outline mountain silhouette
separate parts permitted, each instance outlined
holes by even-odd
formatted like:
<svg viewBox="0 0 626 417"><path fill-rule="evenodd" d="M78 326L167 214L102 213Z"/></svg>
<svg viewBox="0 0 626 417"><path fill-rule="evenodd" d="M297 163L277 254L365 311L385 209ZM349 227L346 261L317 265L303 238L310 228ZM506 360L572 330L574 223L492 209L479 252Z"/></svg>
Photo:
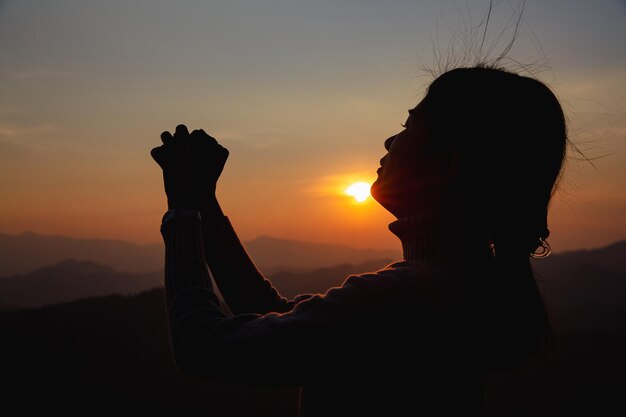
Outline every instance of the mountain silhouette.
<svg viewBox="0 0 626 417"><path fill-rule="evenodd" d="M571 268L575 266L584 264L602 266L602 268L608 270L626 272L626 241L619 241L604 247L600 248L570 251L559 253L558 256L550 257L535 262L536 266L544 270L555 271L554 268Z"/></svg>
<svg viewBox="0 0 626 417"><path fill-rule="evenodd" d="M281 294L288 298L292 298L299 294L306 293L324 293L330 288L336 286L340 286L349 275L352 274L375 271L382 268L392 262L390 259L368 261L357 264L344 263L333 267L325 267L306 272L280 271L268 276L272 283L280 290Z"/></svg>
<svg viewBox="0 0 626 417"><path fill-rule="evenodd" d="M0 279L0 309L12 309L30 307L36 307L101 295L138 293L162 285L164 275L160 272L140 274L134 274L118 272L109 267L88 261L65 260L53 265L40 268L27 274Z"/></svg>
<svg viewBox="0 0 626 417"><path fill-rule="evenodd" d="M43 267L51 265L69 259L93 262L109 266L116 270L132 273L141 273L161 270L163 266L163 244L140 245L119 240L91 239L83 239L60 236L49 236L28 232L18 235L0 234L0 277L29 273Z"/></svg>
<svg viewBox="0 0 626 417"><path fill-rule="evenodd" d="M117 240L91 239L83 239L60 236L48 236L30 232L18 235L0 234L0 277L12 276L18 274L26 274L41 268L69 259L89 261L108 266L118 271L137 274L163 270L164 261L164 247L162 243L143 245ZM264 236L244 243L245 247L263 273L268 275L281 270L306 271L321 267L330 267L342 263L356 263L376 259L397 259L401 257L400 251L368 249L358 249L339 245L310 243Z"/></svg>
<svg viewBox="0 0 626 417"><path fill-rule="evenodd" d="M109 267L88 261L65 260L56 264L41 268L31 273L0 279L0 310L12 310L30 307L40 307L46 305L102 295L123 294L133 294L163 285L164 276L162 271L140 274L132 274L117 271ZM301 273L284 271L268 276L285 296L292 297L302 292L325 292L328 288L340 285L349 274L379 269L391 262L390 260L381 260L377 261L368 261L354 265L348 263Z"/></svg>
<svg viewBox="0 0 626 417"><path fill-rule="evenodd" d="M282 239L265 236L261 236L253 240L244 242L244 246L254 261L264 273L270 275L278 271L304 271L322 267L331 267L344 263L354 264L372 260L389 259L398 260L402 257L400 251L367 249L358 249L347 246L313 243Z"/></svg>
<svg viewBox="0 0 626 417"><path fill-rule="evenodd" d="M626 304L626 242L619 242L601 249L566 252L534 263L538 283L556 327L555 331L567 334L584 328L589 331L606 333L626 339L626 316L623 309Z"/></svg>

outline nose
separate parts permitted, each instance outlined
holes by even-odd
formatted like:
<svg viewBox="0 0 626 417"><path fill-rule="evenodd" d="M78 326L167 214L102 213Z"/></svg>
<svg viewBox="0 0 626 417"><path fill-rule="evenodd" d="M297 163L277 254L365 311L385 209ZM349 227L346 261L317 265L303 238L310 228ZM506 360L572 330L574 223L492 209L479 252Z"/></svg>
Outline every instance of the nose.
<svg viewBox="0 0 626 417"><path fill-rule="evenodd" d="M395 135L389 138L384 142L384 146L387 151L389 151L390 147L396 136Z"/></svg>

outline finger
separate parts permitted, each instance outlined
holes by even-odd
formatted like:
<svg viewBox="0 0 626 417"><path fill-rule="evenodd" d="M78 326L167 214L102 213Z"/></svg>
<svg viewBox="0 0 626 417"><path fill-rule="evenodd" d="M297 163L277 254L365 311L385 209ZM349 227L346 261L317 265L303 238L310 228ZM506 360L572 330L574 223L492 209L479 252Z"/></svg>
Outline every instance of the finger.
<svg viewBox="0 0 626 417"><path fill-rule="evenodd" d="M214 149L214 153L212 153L213 157L213 160L218 166L223 167L228 159L229 153L228 149L220 145L216 145L218 146Z"/></svg>
<svg viewBox="0 0 626 417"><path fill-rule="evenodd" d="M164 167L164 150L162 146L160 146L152 149L150 153L152 157L158 165L162 168Z"/></svg>
<svg viewBox="0 0 626 417"><path fill-rule="evenodd" d="M199 129L199 132L206 137L211 139L214 140L215 140L215 139L206 133L203 129Z"/></svg>
<svg viewBox="0 0 626 417"><path fill-rule="evenodd" d="M169 131L166 131L162 132L160 137L163 144L166 145L171 145L173 142L173 138L170 132Z"/></svg>
<svg viewBox="0 0 626 417"><path fill-rule="evenodd" d="M212 143L218 144L217 140L211 136L206 133L203 129L200 129L201 134Z"/></svg>
<svg viewBox="0 0 626 417"><path fill-rule="evenodd" d="M213 146L218 145L219 145L217 141L212 137L207 134L204 130L200 129L198 130L194 130L190 135L193 141L200 144L208 144Z"/></svg>
<svg viewBox="0 0 626 417"><path fill-rule="evenodd" d="M222 157L224 161L228 158L229 154L229 150L221 145L219 146Z"/></svg>
<svg viewBox="0 0 626 417"><path fill-rule="evenodd" d="M176 128L173 136L176 140L187 137L189 134L187 127L183 124L179 124Z"/></svg>

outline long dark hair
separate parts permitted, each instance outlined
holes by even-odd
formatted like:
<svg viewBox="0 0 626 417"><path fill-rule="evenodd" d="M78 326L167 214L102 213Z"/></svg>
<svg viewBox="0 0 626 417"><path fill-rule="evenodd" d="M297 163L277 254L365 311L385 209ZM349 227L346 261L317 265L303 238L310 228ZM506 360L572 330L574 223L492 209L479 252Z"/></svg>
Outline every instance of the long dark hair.
<svg viewBox="0 0 626 417"><path fill-rule="evenodd" d="M530 255L537 252L549 235L547 220L548 206L561 174L567 146L566 124L562 109L554 93L540 81L495 67L478 66L469 68L457 68L440 75L429 87L423 103L432 151L454 155L458 174L450 194L461 201L450 202L469 213L493 248L493 259L489 284L485 287L491 301L483 307L490 325L487 337L489 341L489 360L494 368L510 367L518 364L543 347L552 345L552 328L530 264Z"/></svg>

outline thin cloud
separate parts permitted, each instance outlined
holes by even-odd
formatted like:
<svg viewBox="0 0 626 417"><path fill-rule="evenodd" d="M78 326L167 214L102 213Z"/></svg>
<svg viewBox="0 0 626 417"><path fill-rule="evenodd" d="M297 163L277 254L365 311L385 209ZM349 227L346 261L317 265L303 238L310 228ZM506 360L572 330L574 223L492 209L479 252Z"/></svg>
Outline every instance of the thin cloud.
<svg viewBox="0 0 626 417"><path fill-rule="evenodd" d="M267 148L279 145L287 135L287 131L275 129L257 129L253 130L224 130L208 133L213 136L219 141L231 141L244 144L251 147L258 148Z"/></svg>
<svg viewBox="0 0 626 417"><path fill-rule="evenodd" d="M306 187L304 187L304 191L309 194L318 197L343 196L345 195L345 188L351 184L357 182L365 182L371 184L374 180L372 171L363 171L332 174L321 177Z"/></svg>
<svg viewBox="0 0 626 417"><path fill-rule="evenodd" d="M41 138L57 130L57 126L53 124L44 124L31 126L27 126L10 123L0 123L0 141L16 145L35 148L42 147Z"/></svg>

